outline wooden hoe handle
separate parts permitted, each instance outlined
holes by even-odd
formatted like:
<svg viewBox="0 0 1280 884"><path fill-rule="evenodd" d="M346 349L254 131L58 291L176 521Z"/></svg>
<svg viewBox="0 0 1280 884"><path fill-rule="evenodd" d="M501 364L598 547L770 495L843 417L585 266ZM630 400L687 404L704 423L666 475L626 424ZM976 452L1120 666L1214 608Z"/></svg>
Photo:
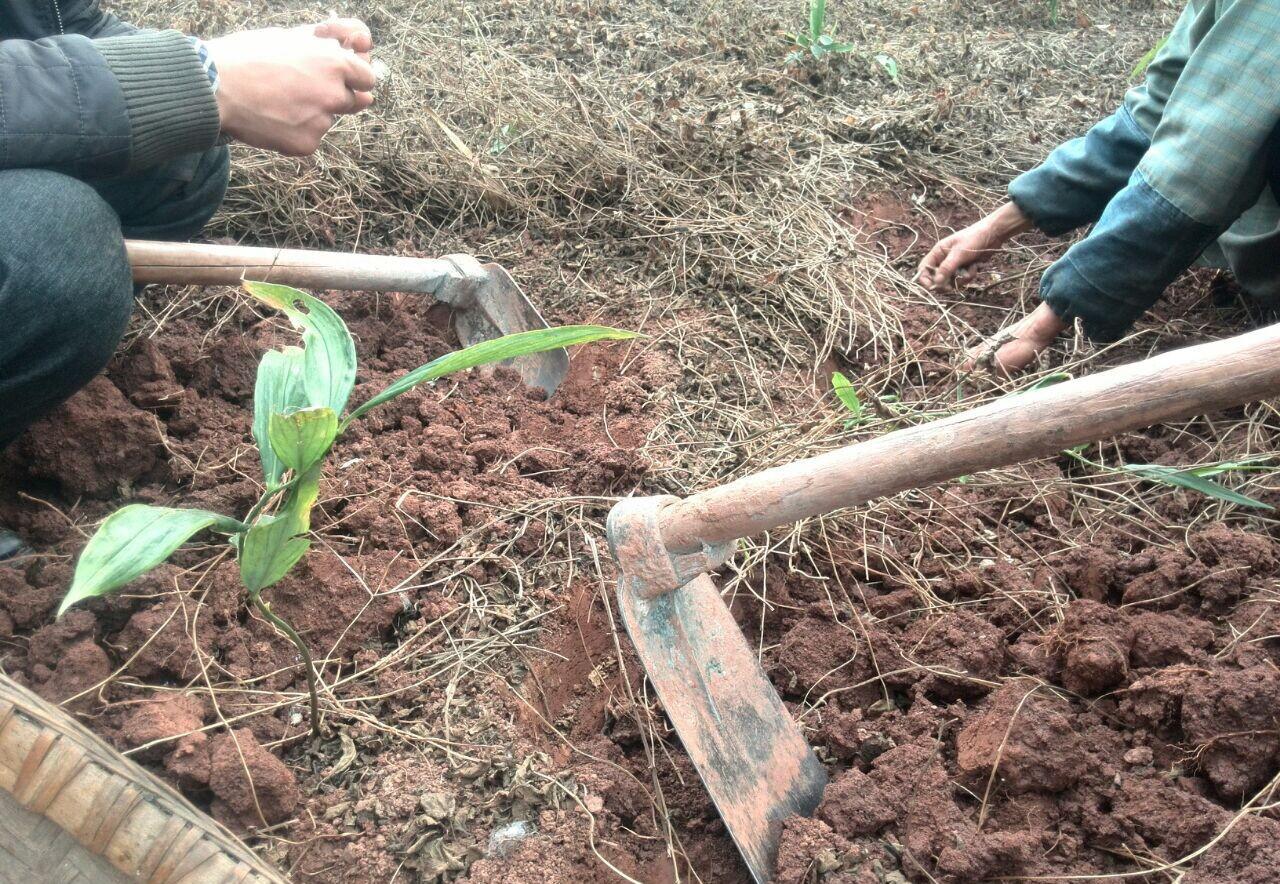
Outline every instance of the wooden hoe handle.
<svg viewBox="0 0 1280 884"><path fill-rule="evenodd" d="M421 292L433 294L444 284L466 272L449 258L432 259L270 248L128 240L126 247L136 283L199 285L238 285L244 279L267 281L313 289Z"/></svg>
<svg viewBox="0 0 1280 884"><path fill-rule="evenodd" d="M707 545L721 544L869 500L984 470L1053 454L1069 447L1167 421L1187 418L1280 394L1280 324L1238 336L1182 349L1042 389L1007 396L976 409L755 474L690 496L663 509L659 518L662 539L670 553L691 553Z"/></svg>

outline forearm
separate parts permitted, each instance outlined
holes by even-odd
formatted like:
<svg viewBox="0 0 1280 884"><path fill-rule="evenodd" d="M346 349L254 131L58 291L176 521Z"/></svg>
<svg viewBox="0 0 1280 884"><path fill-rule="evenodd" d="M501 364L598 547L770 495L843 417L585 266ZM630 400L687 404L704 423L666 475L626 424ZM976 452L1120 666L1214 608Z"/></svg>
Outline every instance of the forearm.
<svg viewBox="0 0 1280 884"><path fill-rule="evenodd" d="M1109 202L1124 186L1150 144L1148 137L1134 121L1128 110L1122 107L1115 113L1093 126L1085 136L1068 141L1053 151L1043 164L1013 180L1008 189L1010 201L1016 204L1038 229L1054 237L1097 221Z"/></svg>
<svg viewBox="0 0 1280 884"><path fill-rule="evenodd" d="M983 221L991 227L993 238L1002 243L1015 236L1034 228L1034 221L1014 201L1007 201L989 215Z"/></svg>
<svg viewBox="0 0 1280 884"><path fill-rule="evenodd" d="M194 49L175 31L129 33L98 39L72 34L33 41L11 40L0 42L0 89L4 112L0 119L0 168L48 168L82 178L106 177L158 164L181 154L206 149L215 142L218 131L217 110L211 88Z"/></svg>
<svg viewBox="0 0 1280 884"><path fill-rule="evenodd" d="M1148 184L1139 171L1134 173L1129 184L1110 202L1090 235L1074 246L1044 273L1041 284L1041 299L1066 323L1080 318L1087 336L1102 343L1114 340L1125 334L1135 320L1157 302L1168 285L1194 262L1200 253L1223 232L1221 228L1199 223L1172 205Z"/></svg>

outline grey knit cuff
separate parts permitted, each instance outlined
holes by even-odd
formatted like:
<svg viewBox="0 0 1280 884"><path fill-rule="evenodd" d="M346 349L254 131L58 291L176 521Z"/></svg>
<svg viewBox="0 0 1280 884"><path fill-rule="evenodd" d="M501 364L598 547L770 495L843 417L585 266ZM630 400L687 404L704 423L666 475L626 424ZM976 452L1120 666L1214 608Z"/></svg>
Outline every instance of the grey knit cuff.
<svg viewBox="0 0 1280 884"><path fill-rule="evenodd" d="M220 115L212 87L196 50L183 34L175 30L149 31L99 39L94 41L121 86L130 120L131 140L130 171L152 167L181 155L207 150L217 142L220 126Z"/></svg>

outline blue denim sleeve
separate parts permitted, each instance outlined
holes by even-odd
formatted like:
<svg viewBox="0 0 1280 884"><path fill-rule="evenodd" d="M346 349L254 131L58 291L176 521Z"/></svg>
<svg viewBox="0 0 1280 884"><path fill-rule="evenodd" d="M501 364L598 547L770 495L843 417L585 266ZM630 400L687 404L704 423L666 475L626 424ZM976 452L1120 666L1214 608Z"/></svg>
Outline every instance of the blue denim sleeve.
<svg viewBox="0 0 1280 884"><path fill-rule="evenodd" d="M1117 192L1123 188L1150 145L1150 139L1135 121L1127 108L1123 107L1095 125L1082 137L1073 139L1056 148L1042 164L1016 178L1008 188L1008 196L1045 234L1057 236L1096 221Z"/></svg>
<svg viewBox="0 0 1280 884"><path fill-rule="evenodd" d="M1058 316L1068 320L1081 319L1088 337L1106 343L1122 336L1134 321L1157 301L1167 286L1182 272L1221 234L1222 230L1193 220L1157 192L1136 169L1125 187L1108 204L1090 234L1067 251L1042 277L1040 295Z"/></svg>

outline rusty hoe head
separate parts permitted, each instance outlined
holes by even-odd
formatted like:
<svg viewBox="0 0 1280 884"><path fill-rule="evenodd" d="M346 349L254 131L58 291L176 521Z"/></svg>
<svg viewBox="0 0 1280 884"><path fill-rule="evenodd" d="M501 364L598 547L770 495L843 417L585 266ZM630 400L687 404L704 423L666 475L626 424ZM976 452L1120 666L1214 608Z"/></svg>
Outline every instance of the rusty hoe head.
<svg viewBox="0 0 1280 884"><path fill-rule="evenodd" d="M668 715L756 882L771 881L783 821L790 816L812 814L827 782L826 773L765 675L708 572L726 562L736 544L706 545L698 552L674 556L661 539L662 509L679 499L670 496L623 499L610 511L607 528L610 545L620 571L617 596L626 628Z"/></svg>

